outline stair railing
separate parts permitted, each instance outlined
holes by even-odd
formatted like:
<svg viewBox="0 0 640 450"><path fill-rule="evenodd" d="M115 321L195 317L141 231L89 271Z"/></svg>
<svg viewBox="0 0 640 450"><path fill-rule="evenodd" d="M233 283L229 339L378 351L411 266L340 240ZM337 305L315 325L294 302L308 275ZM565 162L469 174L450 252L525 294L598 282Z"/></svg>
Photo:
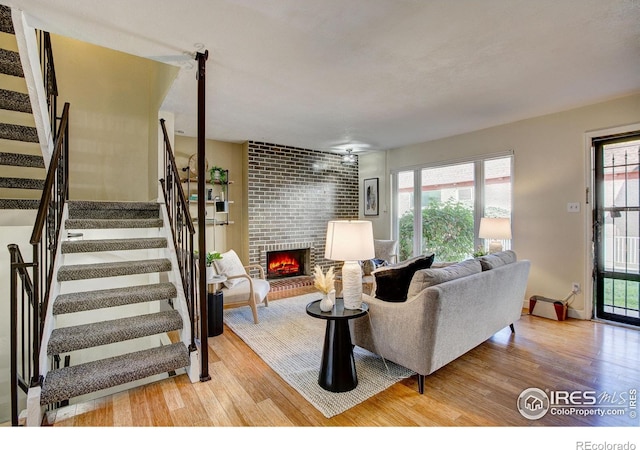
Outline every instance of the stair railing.
<svg viewBox="0 0 640 450"><path fill-rule="evenodd" d="M39 43L39 54L40 62L47 100L51 130L53 136L55 141L56 124L57 118L57 100L58 92L51 40L49 32L38 30L36 31Z"/></svg>
<svg viewBox="0 0 640 450"><path fill-rule="evenodd" d="M164 142L164 176L160 181L164 196L175 248L177 254L178 264L181 275L183 288L187 302L191 324L190 351L196 351L196 338L199 337L195 319L198 303L195 288L196 260L194 256L194 240L195 230L174 156L165 123L165 119L160 119ZM205 370L201 366L201 373Z"/></svg>
<svg viewBox="0 0 640 450"><path fill-rule="evenodd" d="M18 388L27 393L29 387L41 386L43 377L40 365L40 350L51 285L63 214L64 206L68 199L69 149L69 103L65 103L56 136L53 156L47 174L30 242L32 246L32 263L25 262L17 245L13 244L8 245L11 261L10 275L11 297L11 404L12 426L18 426Z"/></svg>

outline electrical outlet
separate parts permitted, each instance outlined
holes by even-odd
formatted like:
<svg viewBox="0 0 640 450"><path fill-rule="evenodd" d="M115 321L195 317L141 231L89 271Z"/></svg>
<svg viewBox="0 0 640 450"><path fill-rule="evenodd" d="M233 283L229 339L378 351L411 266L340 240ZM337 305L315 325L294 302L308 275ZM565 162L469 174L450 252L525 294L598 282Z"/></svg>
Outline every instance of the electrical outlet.
<svg viewBox="0 0 640 450"><path fill-rule="evenodd" d="M577 282L573 282L572 285L572 291L573 293L577 293L580 292L580 284Z"/></svg>
<svg viewBox="0 0 640 450"><path fill-rule="evenodd" d="M573 213L577 213L580 212L580 203L576 202L569 202L571 203L567 203L567 212Z"/></svg>

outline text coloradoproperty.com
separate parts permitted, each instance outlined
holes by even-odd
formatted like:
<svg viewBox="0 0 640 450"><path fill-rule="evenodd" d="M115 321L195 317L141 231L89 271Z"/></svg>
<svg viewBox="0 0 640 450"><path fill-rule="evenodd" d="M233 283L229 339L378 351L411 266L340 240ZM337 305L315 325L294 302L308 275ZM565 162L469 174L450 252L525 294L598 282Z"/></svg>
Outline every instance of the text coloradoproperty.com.
<svg viewBox="0 0 640 450"><path fill-rule="evenodd" d="M636 450L636 444L631 442L619 443L615 443L604 441L605 442L578 441L576 441L576 450Z"/></svg>

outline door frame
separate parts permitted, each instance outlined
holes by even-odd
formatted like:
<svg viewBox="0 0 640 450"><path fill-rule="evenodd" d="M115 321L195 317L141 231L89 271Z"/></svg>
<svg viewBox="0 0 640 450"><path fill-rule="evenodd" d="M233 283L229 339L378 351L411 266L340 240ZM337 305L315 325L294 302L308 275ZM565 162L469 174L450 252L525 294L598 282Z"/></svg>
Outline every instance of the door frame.
<svg viewBox="0 0 640 450"><path fill-rule="evenodd" d="M640 123L636 123L628 125L601 129L586 132L584 136L585 160L587 162L585 170L586 189L585 194L585 204L589 206L585 210L585 235L588 239L585 243L585 262L586 262L583 291L585 302L585 315L584 319L595 319L595 308L596 294L594 290L594 250L593 217L595 210L595 198L594 194L595 176L595 149L592 143L593 139L616 135L640 130Z"/></svg>

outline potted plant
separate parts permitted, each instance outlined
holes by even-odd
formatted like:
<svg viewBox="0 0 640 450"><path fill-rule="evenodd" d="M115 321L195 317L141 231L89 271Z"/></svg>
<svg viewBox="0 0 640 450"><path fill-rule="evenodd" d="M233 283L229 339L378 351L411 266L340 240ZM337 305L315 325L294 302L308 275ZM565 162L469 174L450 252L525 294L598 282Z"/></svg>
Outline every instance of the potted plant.
<svg viewBox="0 0 640 450"><path fill-rule="evenodd" d="M483 247L482 245L479 245L477 249L473 254L474 257L476 258L487 255L487 253Z"/></svg>
<svg viewBox="0 0 640 450"><path fill-rule="evenodd" d="M226 198L226 189L228 181L227 179L228 171L218 166L214 166L209 170L210 176L210 184L221 184L221 196L216 198L216 212L228 212Z"/></svg>
<svg viewBox="0 0 640 450"><path fill-rule="evenodd" d="M209 169L210 179L210 184L220 184L224 186L227 182L227 171L219 166L214 166Z"/></svg>
<svg viewBox="0 0 640 450"><path fill-rule="evenodd" d="M222 259L222 255L218 252L207 252L206 257L206 272L207 270L206 276L208 280L212 279L215 274L215 270L213 266L214 261Z"/></svg>

